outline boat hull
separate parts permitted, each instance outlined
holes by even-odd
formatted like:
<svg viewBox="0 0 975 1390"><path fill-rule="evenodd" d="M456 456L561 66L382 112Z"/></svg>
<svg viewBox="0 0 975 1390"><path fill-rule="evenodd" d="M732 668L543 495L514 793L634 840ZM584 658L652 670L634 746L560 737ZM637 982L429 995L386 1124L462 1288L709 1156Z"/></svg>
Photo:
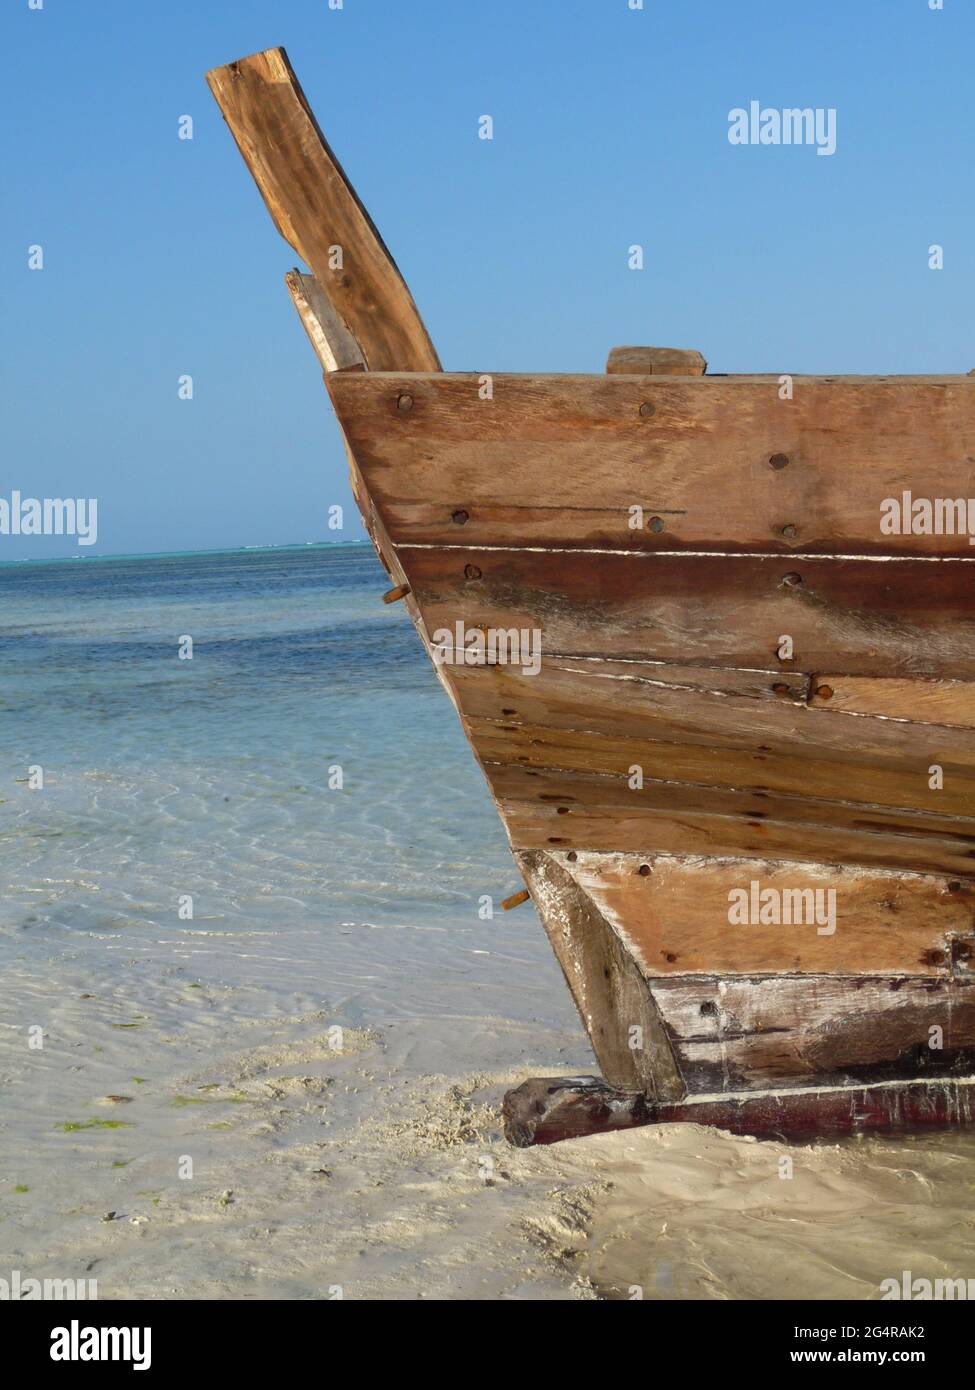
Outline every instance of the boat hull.
<svg viewBox="0 0 975 1390"><path fill-rule="evenodd" d="M512 1094L512 1135L572 1133L663 1118L725 1124L754 1132L823 1132L970 1122L975 1026L975 377L708 376L702 354L688 349L614 348L603 375L445 373L404 280L323 136L281 48L216 68L207 79L278 228L308 269L285 276L290 294L320 363L347 444L355 499L392 584L385 599L403 602L455 708L494 797L528 893L537 908L608 1083L534 1082Z"/></svg>
<svg viewBox="0 0 975 1390"><path fill-rule="evenodd" d="M814 398L773 432L778 381L760 378L492 378L493 400L478 400L483 377L338 373L326 379L359 474L402 569L427 643L492 790L523 876L556 952L608 1083L655 1100L969 1076L975 1068L975 618L973 558L966 535L883 535L882 502L901 483L970 491L975 443L975 382L965 379L795 379L797 396ZM895 447L885 413L892 409L903 437ZM726 464L713 463L719 424ZM631 529L633 515L664 524Z"/></svg>

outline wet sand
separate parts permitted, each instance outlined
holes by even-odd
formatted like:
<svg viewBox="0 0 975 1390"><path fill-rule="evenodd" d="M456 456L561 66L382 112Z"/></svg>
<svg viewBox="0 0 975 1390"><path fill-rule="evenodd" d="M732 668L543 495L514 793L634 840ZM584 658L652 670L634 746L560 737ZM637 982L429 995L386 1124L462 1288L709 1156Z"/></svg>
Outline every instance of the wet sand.
<svg viewBox="0 0 975 1390"><path fill-rule="evenodd" d="M96 1278L99 1298L474 1299L878 1299L885 1277L966 1278L975 1274L975 1141L959 1135L807 1146L760 1142L688 1125L651 1128L522 1151L508 1147L499 1130L502 1091L533 1073L575 1072L586 1045L578 1028L551 1029L498 1017L390 1021L385 1028L338 1027L326 1011L239 1021L229 991L181 979L152 1001L79 989L65 995L40 1053L27 1054L8 1026L3 1039L4 1114L0 1136L0 1268L40 1277ZM430 1068L453 1050L462 1064L476 1054L481 1066L448 1071Z"/></svg>

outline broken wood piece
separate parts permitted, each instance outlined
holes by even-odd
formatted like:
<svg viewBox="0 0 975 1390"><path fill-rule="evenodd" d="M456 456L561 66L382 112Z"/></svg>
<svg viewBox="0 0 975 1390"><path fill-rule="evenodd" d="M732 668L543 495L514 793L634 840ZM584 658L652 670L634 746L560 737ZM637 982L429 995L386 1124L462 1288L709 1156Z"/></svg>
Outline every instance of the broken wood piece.
<svg viewBox="0 0 975 1390"><path fill-rule="evenodd" d="M382 599L384 604L391 604L403 599L411 592L410 585L406 584L401 584L387 591L383 594Z"/></svg>
<svg viewBox="0 0 975 1390"><path fill-rule="evenodd" d="M503 1103L504 1132L508 1142L519 1148L659 1123L696 1123L762 1139L801 1141L864 1135L868 1133L898 1134L928 1129L960 1129L975 1123L975 1080L947 1079L828 1089L804 1089L719 1097L697 1097L678 1102L652 1102L646 1096L623 1093L592 1077L535 1078L506 1093Z"/></svg>
<svg viewBox="0 0 975 1390"><path fill-rule="evenodd" d="M652 347L621 346L610 350L606 368L608 374L672 375L701 376L706 373L707 362L698 350Z"/></svg>
<svg viewBox="0 0 975 1390"><path fill-rule="evenodd" d="M334 308L315 276L294 269L285 275L286 284L307 335L325 372L365 367L365 359L361 348Z"/></svg>

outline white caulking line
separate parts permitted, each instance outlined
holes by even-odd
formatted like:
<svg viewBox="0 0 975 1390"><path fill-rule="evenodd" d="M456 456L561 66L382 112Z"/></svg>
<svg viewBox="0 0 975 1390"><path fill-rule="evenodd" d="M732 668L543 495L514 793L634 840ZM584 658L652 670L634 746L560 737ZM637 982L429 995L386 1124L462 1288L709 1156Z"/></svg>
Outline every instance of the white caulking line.
<svg viewBox="0 0 975 1390"><path fill-rule="evenodd" d="M694 685L684 685L643 676L627 675L610 672L595 672L595 678L642 684L668 690L702 693L721 698L742 698L759 700L757 696L741 695L737 692ZM783 697L780 703L809 708L804 697ZM590 674L584 670L567 665L563 668L570 673ZM548 659L564 659L553 658L551 654L546 654Z"/></svg>
<svg viewBox="0 0 975 1390"><path fill-rule="evenodd" d="M710 558L733 559L771 559L783 562L792 560L811 561L850 561L903 563L952 563L975 564L975 557L947 555L869 555L838 553L823 554L799 552L750 552L637 550L588 547L507 546L501 545L434 543L401 543L395 543L396 550L447 550L578 555L583 554L620 555L635 558Z"/></svg>
<svg viewBox="0 0 975 1390"><path fill-rule="evenodd" d="M627 664L663 668L705 670L709 668L697 665L693 662L671 662L650 658L631 658L611 656L609 657L550 651L545 654L550 659L581 661L600 663ZM782 669L756 668L729 666L723 666L716 669L738 673L773 676L780 680L783 674ZM691 685L683 686L679 688L696 689L700 687ZM801 676L801 672L785 672L790 675Z"/></svg>
<svg viewBox="0 0 975 1390"><path fill-rule="evenodd" d="M947 1076L933 1077L847 1085L819 1086L815 1085L792 1088L763 1089L759 1091L738 1091L715 1093L699 1093L677 1102L655 1102L661 1104L694 1105L716 1101L733 1100L744 1100L754 1097L785 1097L797 1095L832 1093L840 1094L882 1089L944 1087L975 1087L975 1078Z"/></svg>

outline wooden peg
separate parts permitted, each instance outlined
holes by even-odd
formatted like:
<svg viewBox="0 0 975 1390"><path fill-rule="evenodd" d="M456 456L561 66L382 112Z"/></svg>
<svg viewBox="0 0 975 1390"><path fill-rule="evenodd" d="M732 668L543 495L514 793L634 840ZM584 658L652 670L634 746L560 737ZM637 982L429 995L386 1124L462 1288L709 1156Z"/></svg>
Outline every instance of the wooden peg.
<svg viewBox="0 0 975 1390"><path fill-rule="evenodd" d="M395 587L383 594L383 603L390 604L399 601L406 597L411 591L409 584L404 584Z"/></svg>
<svg viewBox="0 0 975 1390"><path fill-rule="evenodd" d="M522 890L501 901L501 906L504 911L509 911L519 906L530 899L530 893L526 890Z"/></svg>

